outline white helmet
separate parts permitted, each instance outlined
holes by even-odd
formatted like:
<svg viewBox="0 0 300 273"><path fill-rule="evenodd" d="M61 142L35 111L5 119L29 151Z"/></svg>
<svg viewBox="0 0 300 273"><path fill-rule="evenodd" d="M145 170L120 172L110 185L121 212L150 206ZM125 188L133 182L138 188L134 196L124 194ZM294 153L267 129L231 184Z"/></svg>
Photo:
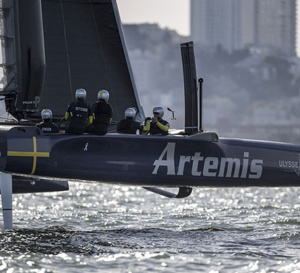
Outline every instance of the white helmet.
<svg viewBox="0 0 300 273"><path fill-rule="evenodd" d="M136 112L135 108L127 108L125 112L125 118L130 117L131 118L135 118L136 114Z"/></svg>
<svg viewBox="0 0 300 273"><path fill-rule="evenodd" d="M52 119L52 111L49 109L43 109L41 112L41 116L43 120Z"/></svg>
<svg viewBox="0 0 300 273"><path fill-rule="evenodd" d="M98 100L102 99L106 101L107 103L109 99L109 92L106 90L100 90L98 93L98 97L97 95Z"/></svg>
<svg viewBox="0 0 300 273"><path fill-rule="evenodd" d="M77 99L81 99L85 100L86 98L86 91L83 89L77 89L75 93L75 98Z"/></svg>
<svg viewBox="0 0 300 273"><path fill-rule="evenodd" d="M155 107L153 110L153 114L158 113L159 118L162 118L164 115L164 109L161 107Z"/></svg>

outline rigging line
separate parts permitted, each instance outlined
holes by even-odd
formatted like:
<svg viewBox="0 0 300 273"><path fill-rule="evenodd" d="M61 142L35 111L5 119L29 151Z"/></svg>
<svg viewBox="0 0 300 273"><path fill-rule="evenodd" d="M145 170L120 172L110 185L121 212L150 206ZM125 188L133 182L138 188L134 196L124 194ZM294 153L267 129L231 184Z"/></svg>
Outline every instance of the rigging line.
<svg viewBox="0 0 300 273"><path fill-rule="evenodd" d="M73 93L73 90L71 76L70 60L68 48L67 41L66 30L65 19L64 15L63 4L62 0L60 0L61 8L61 9L63 24L64 38L66 50L67 60L68 69L69 81L70 90L72 101L74 97Z"/></svg>
<svg viewBox="0 0 300 273"><path fill-rule="evenodd" d="M96 34L97 32L97 37L101 51L100 55L101 54L102 55L104 62L105 69L107 78L109 83L109 86L112 87L111 81L109 76L108 74L108 70L105 57L102 46L101 41L101 40L97 26L97 25L94 12L92 7L91 0L89 0L90 7L94 24L95 26ZM119 107L112 107L114 112L116 112L118 117L119 117L118 108ZM114 105L115 103L113 99L112 101L111 99L110 104ZM110 88L108 91L110 92ZM109 93L112 95L114 94Z"/></svg>

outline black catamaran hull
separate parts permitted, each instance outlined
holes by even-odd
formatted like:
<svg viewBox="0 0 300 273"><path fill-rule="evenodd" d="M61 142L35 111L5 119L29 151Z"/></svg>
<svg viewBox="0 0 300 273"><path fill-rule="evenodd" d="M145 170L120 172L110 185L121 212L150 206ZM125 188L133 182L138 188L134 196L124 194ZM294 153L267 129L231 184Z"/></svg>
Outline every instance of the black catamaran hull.
<svg viewBox="0 0 300 273"><path fill-rule="evenodd" d="M37 127L15 127L8 130L1 130L1 171L12 173L42 176L55 178L76 179L130 185L172 187L199 187L203 186L220 187L275 186L300 186L299 168L300 162L300 145L236 139L219 139L215 133L201 133L189 136L176 135L163 137L157 136L109 134L105 136L87 135L76 136L67 134L45 135Z"/></svg>

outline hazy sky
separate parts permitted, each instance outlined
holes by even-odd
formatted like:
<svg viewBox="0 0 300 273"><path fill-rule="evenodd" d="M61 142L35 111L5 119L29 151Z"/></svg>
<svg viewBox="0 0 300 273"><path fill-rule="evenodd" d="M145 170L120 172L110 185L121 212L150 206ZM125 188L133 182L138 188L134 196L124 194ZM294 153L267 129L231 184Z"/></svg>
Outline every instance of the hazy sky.
<svg viewBox="0 0 300 273"><path fill-rule="evenodd" d="M180 34L186 36L190 34L190 26L189 22L190 10L190 0L117 0L118 5L121 18L123 23L158 23L160 27L167 28L175 30Z"/></svg>

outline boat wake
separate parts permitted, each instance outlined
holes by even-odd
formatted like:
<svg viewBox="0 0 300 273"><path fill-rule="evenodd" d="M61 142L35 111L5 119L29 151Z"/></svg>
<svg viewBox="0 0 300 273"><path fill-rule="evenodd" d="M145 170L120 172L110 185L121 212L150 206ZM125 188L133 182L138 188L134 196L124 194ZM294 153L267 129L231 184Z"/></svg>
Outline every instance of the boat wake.
<svg viewBox="0 0 300 273"><path fill-rule="evenodd" d="M98 255L103 256L118 254L132 254L138 252L161 252L171 254L179 253L184 254L205 254L214 253L235 255L236 253L247 256L251 253L256 256L260 256L271 255L273 258L286 256L279 252L269 251L274 242L280 240L276 235L273 239L269 233L261 234L260 239L256 238L251 239L253 233L259 233L253 230L237 230L213 227L198 229L179 231L153 228L133 229L98 230L88 231L79 231L69 230L63 227L57 226L53 226L45 229L20 229L3 232L0 236L0 248L4 251L11 253L36 253L57 255L63 253L70 253L80 255ZM300 240L300 233L281 235L281 240ZM256 251L250 251L248 247L256 245ZM241 236L242 232L246 236Z"/></svg>

